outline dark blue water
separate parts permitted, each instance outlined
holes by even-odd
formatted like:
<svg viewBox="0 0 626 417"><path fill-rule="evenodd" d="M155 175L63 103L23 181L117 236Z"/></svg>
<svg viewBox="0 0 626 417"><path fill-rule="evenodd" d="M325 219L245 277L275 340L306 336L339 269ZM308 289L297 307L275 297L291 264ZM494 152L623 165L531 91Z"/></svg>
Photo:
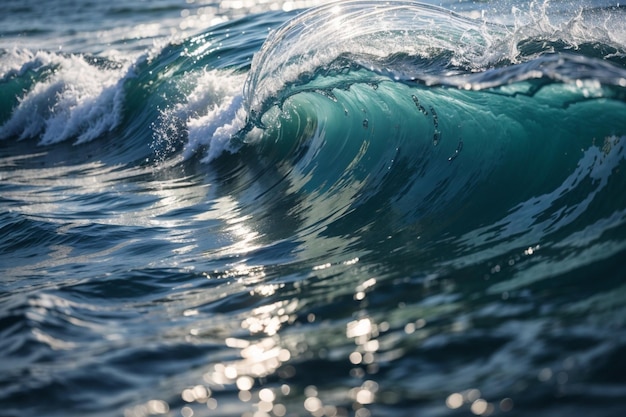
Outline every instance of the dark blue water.
<svg viewBox="0 0 626 417"><path fill-rule="evenodd" d="M626 404L626 8L612 2L446 2L429 5L399 1L292 2L56 1L45 3L4 1L0 22L0 416L356 416L624 416Z"/></svg>

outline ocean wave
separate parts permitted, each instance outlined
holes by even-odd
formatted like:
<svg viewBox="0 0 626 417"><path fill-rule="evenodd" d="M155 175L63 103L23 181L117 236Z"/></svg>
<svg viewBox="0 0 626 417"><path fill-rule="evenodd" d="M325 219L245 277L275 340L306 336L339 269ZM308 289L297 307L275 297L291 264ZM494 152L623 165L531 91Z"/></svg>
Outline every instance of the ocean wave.
<svg viewBox="0 0 626 417"><path fill-rule="evenodd" d="M226 151L248 162L249 182L266 181L253 192L271 195L276 184L285 183L289 193L308 193L312 202L322 197L326 220L311 215L308 222L326 227L358 217L363 222L385 209L389 228L418 228L435 237L449 228L478 247L490 241L480 227L499 224L498 235L503 242L511 237L515 245L532 245L555 228L534 218L564 216L569 224L579 215L563 216L559 197L576 188L573 174L599 186L584 199L609 198L600 190L622 163L625 128L626 69L621 64L620 46L606 44L589 55L584 45L597 45L600 34L580 43L580 15L556 28L543 21L525 30L468 19L439 8L406 1L379 3L352 1L322 6L299 14L268 13L267 21L278 27L266 38L257 31L262 23L247 19L224 24L202 34L145 55L132 62L119 63L87 56L46 52L15 51L3 54L2 94L14 104L3 109L0 132L5 141L34 138L44 146L73 139L77 145L98 139L111 143L98 156L114 161L166 166L196 159L215 163ZM612 162L603 181L590 175L610 157ZM480 203L494 195L500 195L487 211ZM516 211L530 223L514 228ZM541 183L535 179L537 173L550 179ZM601 220L592 214L585 224ZM458 216L461 206L471 214ZM537 205L544 208L526 216ZM519 35L532 33L532 40Z"/></svg>
<svg viewBox="0 0 626 417"><path fill-rule="evenodd" d="M34 138L43 145L70 140L81 143L107 136L111 131L140 146L150 142L157 161L182 151L187 158L198 149L208 150L205 160L213 160L223 151L237 149L227 138L239 138L271 108L300 91L329 91L335 88L347 88L354 83L375 83L385 80L479 90L532 79L543 79L568 83L587 81L622 89L626 86L624 26L618 18L621 9L578 11L571 18L556 22L549 19L548 11L534 5L526 15L515 9L516 25L508 26L470 19L440 8L407 1L383 3L351 1L325 5L299 13L265 13L263 24L275 28L267 38L259 35L258 20L246 18L220 25L206 32L152 51L131 62L119 62L83 55L54 52L4 51L0 58L1 94L5 99L0 110L0 137L18 139ZM203 81L210 71L216 85L231 85L218 96L211 92L211 84ZM196 97L202 95L215 97L211 103L195 103ZM238 87L240 74L247 74L243 88ZM223 107L225 114L208 116ZM211 148L213 132L218 132Z"/></svg>
<svg viewBox="0 0 626 417"><path fill-rule="evenodd" d="M622 201L617 202L611 190L625 186L617 172L623 169L626 132L626 71L621 62L623 46L612 44L600 49L594 34L581 44L578 17L556 30L553 25L527 39L503 26L465 19L442 9L409 2L372 3L346 2L305 11L272 33L254 59L244 89L244 103L250 120L249 129L237 138L268 168L250 175L271 188L253 193L272 194L278 183L289 193L306 195L304 229L315 234L350 236L372 242L380 238L381 228L392 234L417 233L422 241L437 248L442 242L464 255L447 259L443 265L465 265L467 258L479 263L544 241L575 241L583 231L605 223L610 231L622 228ZM602 256L610 256L623 249L616 243Z"/></svg>

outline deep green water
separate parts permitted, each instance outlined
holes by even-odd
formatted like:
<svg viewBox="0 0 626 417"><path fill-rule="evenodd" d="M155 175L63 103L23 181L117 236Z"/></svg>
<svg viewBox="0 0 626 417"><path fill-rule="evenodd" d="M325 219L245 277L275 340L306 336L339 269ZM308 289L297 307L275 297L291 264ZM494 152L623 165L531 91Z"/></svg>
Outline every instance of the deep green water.
<svg viewBox="0 0 626 417"><path fill-rule="evenodd" d="M444 9L410 2L343 2L305 11L305 3L66 2L57 0L44 11L39 4L7 2L0 37L0 416L396 416L622 416L626 411L626 61L625 8L609 3L443 3Z"/></svg>

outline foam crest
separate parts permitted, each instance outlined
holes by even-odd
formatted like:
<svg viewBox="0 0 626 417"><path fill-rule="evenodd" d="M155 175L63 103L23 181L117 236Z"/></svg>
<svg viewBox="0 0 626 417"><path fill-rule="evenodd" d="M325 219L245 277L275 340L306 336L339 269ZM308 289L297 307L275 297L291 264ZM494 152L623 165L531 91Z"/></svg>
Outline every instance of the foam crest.
<svg viewBox="0 0 626 417"><path fill-rule="evenodd" d="M90 63L81 55L63 55L46 52L16 52L10 61L13 68L3 68L4 79L17 77L32 76L35 80L34 85L20 97L9 119L0 128L0 139L15 137L21 140L29 138L38 138L40 144L46 145L60 142L70 139L76 139L76 143L88 142L114 129L120 123L124 98L123 86L124 70L119 68L101 68Z"/></svg>
<svg viewBox="0 0 626 417"><path fill-rule="evenodd" d="M231 142L232 137L244 128L246 123L246 113L243 109L241 91L245 75L213 70L193 74L180 83L192 82L195 86L193 91L187 95L185 102L176 105L162 112L160 127L155 130L155 140L162 144L172 139L171 131L179 126L187 132L187 140L183 150L183 157L187 159L191 157L201 150L207 150L202 161L209 162L226 151L231 152L235 150Z"/></svg>
<svg viewBox="0 0 626 417"><path fill-rule="evenodd" d="M500 53L511 62L522 62L546 52L554 52L555 48L577 51L586 45L596 45L596 53L599 58L626 57L626 9L618 7L585 7L578 3L556 3L545 0L530 2L526 8L513 7L511 11L513 18L509 36L505 38L502 46L507 45Z"/></svg>

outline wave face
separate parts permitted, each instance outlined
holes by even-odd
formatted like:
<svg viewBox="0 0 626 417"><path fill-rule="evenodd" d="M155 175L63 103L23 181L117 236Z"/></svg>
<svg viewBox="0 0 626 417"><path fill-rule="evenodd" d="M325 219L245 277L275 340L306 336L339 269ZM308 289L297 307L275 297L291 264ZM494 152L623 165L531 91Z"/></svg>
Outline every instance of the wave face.
<svg viewBox="0 0 626 417"><path fill-rule="evenodd" d="M515 8L496 23L467 17L480 15L478 5L467 5L458 12L408 1L346 1L293 12L264 12L217 25L209 30L133 58L13 49L0 51L0 272L2 276L0 414L79 415L321 416L568 415L620 416L625 412L626 290L626 41L624 7L531 5L528 13Z"/></svg>
<svg viewBox="0 0 626 417"><path fill-rule="evenodd" d="M280 180L290 183L289 192L304 193L312 213L308 222L324 229L324 234L347 236L374 246L399 234L399 247L390 247L390 253L399 250L414 259L423 259L415 270L466 267L478 263L493 263L497 258L516 259L517 255L544 242L558 246L558 258L547 277L525 268L514 273L537 282L569 269L573 259L590 251L585 263L612 257L623 250L623 243L611 240L609 245L601 236L608 232L601 224L621 229L623 214L624 201L612 191L624 186L620 169L624 161L626 76L622 48L592 40L574 46L571 39L551 39L546 32L540 40L512 37L505 27L472 21L433 7L406 2L385 3L356 1L322 7L300 15L272 33L254 59L244 90L244 103L254 130L244 139L278 171ZM517 278L495 286L517 288ZM407 243L405 231L421 242ZM513 40L518 41L515 55L511 54Z"/></svg>

